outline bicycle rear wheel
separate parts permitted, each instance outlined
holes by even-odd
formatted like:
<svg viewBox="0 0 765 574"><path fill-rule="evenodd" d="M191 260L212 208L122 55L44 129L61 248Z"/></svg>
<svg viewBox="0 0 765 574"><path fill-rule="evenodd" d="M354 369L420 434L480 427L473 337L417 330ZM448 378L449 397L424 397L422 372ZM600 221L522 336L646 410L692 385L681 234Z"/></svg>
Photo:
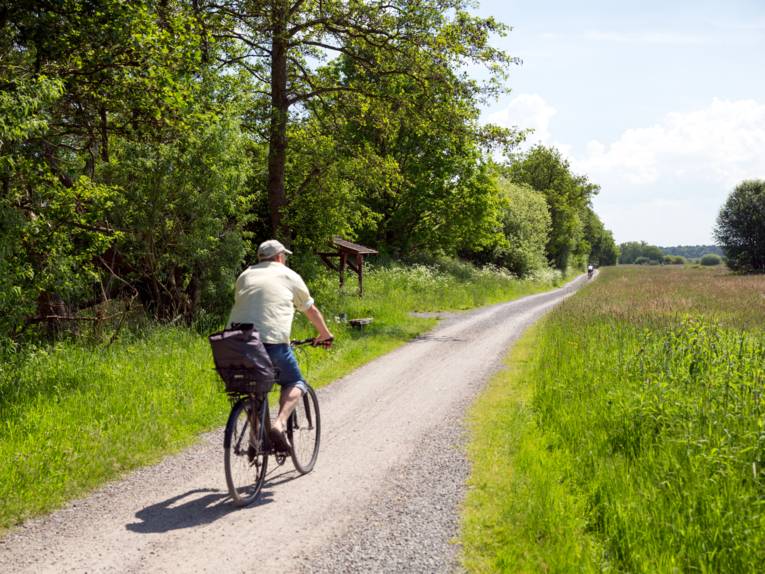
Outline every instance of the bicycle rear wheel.
<svg viewBox="0 0 765 574"><path fill-rule="evenodd" d="M319 452L321 426L318 400L313 389L309 385L307 390L288 420L287 433L292 446L291 456L295 467L301 474L309 473L314 467Z"/></svg>
<svg viewBox="0 0 765 574"><path fill-rule="evenodd" d="M230 496L237 506L244 506L253 502L259 494L265 479L269 454L266 449L265 428L263 422L268 402L262 401L258 404L250 397L238 400L232 408L226 427L224 438L224 463L226 480Z"/></svg>

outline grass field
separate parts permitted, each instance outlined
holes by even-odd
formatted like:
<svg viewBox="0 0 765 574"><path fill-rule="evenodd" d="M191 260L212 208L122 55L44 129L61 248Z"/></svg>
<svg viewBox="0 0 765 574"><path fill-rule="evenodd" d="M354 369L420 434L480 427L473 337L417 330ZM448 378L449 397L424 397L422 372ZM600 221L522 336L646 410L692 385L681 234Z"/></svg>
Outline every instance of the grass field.
<svg viewBox="0 0 765 574"><path fill-rule="evenodd" d="M474 408L471 454L474 470L463 520L464 563L471 572L760 572L765 559L765 277L737 277L719 269L625 267L606 269L599 279L558 308L512 352L509 369L500 374Z"/></svg>
<svg viewBox="0 0 765 574"><path fill-rule="evenodd" d="M113 346L72 340L4 356L0 366L0 532L28 517L49 510L136 466L150 463L193 442L198 433L224 424L229 406L214 372L207 339L193 330L176 327L154 327L142 332L127 332ZM412 318L408 312L463 309L510 299L549 288L561 277L552 275L537 281L519 281L506 274L448 261L436 265L407 267L391 266L372 270L366 275L364 299L356 297L352 284L346 292L338 292L333 276L310 285L316 300L329 321L338 341L333 350L308 349L300 358L307 380L319 387L432 327L436 320ZM374 322L363 331L356 331L333 319L343 317L374 317ZM293 336L300 338L312 335L306 319L298 318Z"/></svg>

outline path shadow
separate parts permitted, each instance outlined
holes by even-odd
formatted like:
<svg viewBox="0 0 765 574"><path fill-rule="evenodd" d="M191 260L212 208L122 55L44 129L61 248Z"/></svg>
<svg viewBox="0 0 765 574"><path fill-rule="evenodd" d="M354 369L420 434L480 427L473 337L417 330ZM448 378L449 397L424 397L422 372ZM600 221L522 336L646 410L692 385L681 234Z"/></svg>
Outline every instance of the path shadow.
<svg viewBox="0 0 765 574"><path fill-rule="evenodd" d="M301 475L295 469L283 469L280 467L271 470L267 475L267 481L264 487L271 487L286 483L301 477Z"/></svg>
<svg viewBox="0 0 765 574"><path fill-rule="evenodd" d="M246 508L255 508L273 502L273 487L292 481L301 476L293 470L278 467L268 472L264 486L255 502L243 508L235 506L226 492L218 489L195 489L150 506L144 507L134 515L140 522L126 524L126 529L139 533L158 533L193 527L210 523L232 512Z"/></svg>
<svg viewBox="0 0 765 574"><path fill-rule="evenodd" d="M153 505L148 506L135 513L135 517L141 522L128 523L125 528L131 531L139 533L158 533L193 527L210 523L232 512L239 510L230 499L227 492L215 489L194 489ZM256 501L249 508L270 503L272 499L272 493L264 489Z"/></svg>

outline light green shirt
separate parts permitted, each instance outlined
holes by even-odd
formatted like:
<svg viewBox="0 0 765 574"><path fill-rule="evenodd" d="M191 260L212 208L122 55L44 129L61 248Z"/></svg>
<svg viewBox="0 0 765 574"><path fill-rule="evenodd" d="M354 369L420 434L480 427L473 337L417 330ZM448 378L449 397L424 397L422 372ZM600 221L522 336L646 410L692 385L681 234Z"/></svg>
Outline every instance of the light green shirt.
<svg viewBox="0 0 765 574"><path fill-rule="evenodd" d="M235 289L235 302L231 311L228 324L237 323L253 323L265 343L289 343L292 323L295 309L305 312L313 306L314 302L302 278L296 273L281 263L268 261L247 268L237 279Z"/></svg>

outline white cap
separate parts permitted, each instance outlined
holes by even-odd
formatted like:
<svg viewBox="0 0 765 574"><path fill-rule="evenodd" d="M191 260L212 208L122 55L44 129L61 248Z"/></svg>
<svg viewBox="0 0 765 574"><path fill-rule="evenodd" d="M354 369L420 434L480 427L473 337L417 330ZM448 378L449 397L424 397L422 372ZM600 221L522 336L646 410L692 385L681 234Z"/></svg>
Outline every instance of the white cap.
<svg viewBox="0 0 765 574"><path fill-rule="evenodd" d="M281 253L285 253L292 256L292 252L285 247L282 243L275 239L271 239L260 244L257 251L258 260L270 259Z"/></svg>

